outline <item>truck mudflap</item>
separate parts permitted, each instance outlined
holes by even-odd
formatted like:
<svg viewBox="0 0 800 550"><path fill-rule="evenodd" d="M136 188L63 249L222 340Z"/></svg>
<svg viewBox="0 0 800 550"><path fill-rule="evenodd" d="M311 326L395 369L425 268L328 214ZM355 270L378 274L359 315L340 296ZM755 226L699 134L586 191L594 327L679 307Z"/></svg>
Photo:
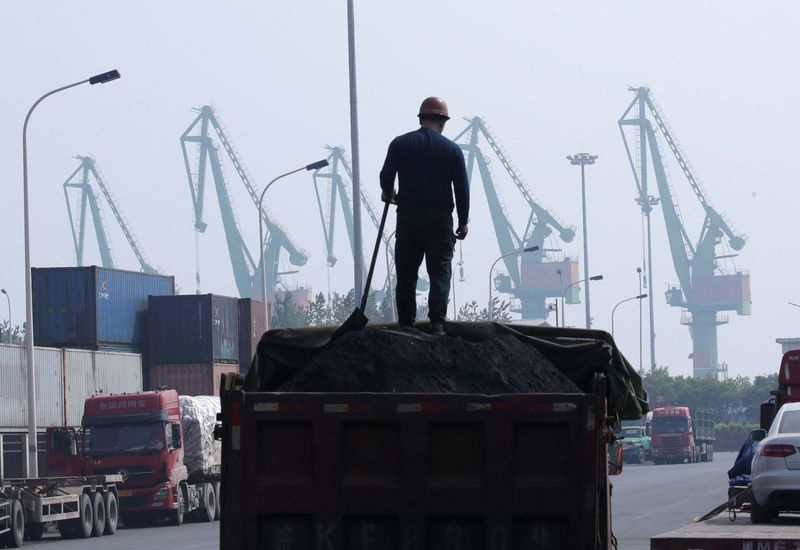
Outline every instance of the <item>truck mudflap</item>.
<svg viewBox="0 0 800 550"><path fill-rule="evenodd" d="M651 550L800 550L800 524L798 516L787 517L787 523L778 523L758 525L751 524L747 516L738 518L735 522L731 522L726 515L715 517L706 521L691 524L680 529L659 535L651 539Z"/></svg>
<svg viewBox="0 0 800 550"><path fill-rule="evenodd" d="M529 548L552 549L606 547L608 521L602 506L608 506L606 449L602 431L605 401L596 394L523 394L491 396L444 394L363 394L250 393L235 391L223 393L223 497L221 539L223 548L340 549L456 549L461 550Z"/></svg>

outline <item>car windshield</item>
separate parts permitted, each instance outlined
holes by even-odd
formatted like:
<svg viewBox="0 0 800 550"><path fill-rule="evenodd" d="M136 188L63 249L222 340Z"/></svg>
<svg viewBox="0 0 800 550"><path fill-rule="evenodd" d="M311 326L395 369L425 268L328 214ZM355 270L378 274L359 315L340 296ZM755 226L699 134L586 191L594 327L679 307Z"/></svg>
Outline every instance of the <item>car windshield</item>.
<svg viewBox="0 0 800 550"><path fill-rule="evenodd" d="M673 434L686 432L688 425L686 417L673 416L671 417L655 417L653 420L653 433L662 434Z"/></svg>
<svg viewBox="0 0 800 550"><path fill-rule="evenodd" d="M623 438L632 438L641 437L641 429L637 427L631 428L623 428L621 432Z"/></svg>
<svg viewBox="0 0 800 550"><path fill-rule="evenodd" d="M95 456L121 453L146 454L155 453L163 449L166 445L164 423L159 423L142 424L119 426L95 426L88 428L87 454Z"/></svg>
<svg viewBox="0 0 800 550"><path fill-rule="evenodd" d="M795 411L785 411L781 418L778 433L800 433L800 410Z"/></svg>

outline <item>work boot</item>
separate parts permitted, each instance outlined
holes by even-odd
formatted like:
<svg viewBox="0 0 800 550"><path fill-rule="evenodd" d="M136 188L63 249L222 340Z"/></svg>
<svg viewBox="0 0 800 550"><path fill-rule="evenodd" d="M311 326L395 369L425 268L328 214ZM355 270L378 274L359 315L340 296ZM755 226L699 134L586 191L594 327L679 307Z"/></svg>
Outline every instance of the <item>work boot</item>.
<svg viewBox="0 0 800 550"><path fill-rule="evenodd" d="M441 322L435 322L437 321L431 323L430 330L430 334L437 336L442 336L446 335L444 328L444 324Z"/></svg>

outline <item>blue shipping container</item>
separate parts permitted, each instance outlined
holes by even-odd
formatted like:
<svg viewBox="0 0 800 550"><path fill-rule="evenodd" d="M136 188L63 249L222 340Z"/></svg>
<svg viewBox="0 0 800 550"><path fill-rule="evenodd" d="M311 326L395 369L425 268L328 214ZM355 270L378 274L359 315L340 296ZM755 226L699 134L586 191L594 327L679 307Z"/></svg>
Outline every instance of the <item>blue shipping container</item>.
<svg viewBox="0 0 800 550"><path fill-rule="evenodd" d="M228 363L239 363L238 302L237 298L208 294L203 295L153 296L149 298L148 318L149 342L148 364L205 363L223 362Z"/></svg>
<svg viewBox="0 0 800 550"><path fill-rule="evenodd" d="M111 269L94 266L80 267L32 268L32 279L34 330L34 343L40 346L143 352L147 347L146 313L149 295L174 295L174 277Z"/></svg>

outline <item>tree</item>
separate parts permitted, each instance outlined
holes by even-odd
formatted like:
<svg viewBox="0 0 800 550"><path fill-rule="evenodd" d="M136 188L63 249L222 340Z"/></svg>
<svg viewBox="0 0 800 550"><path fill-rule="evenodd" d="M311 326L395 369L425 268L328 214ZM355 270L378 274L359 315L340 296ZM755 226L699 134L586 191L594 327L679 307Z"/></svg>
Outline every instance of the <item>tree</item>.
<svg viewBox="0 0 800 550"><path fill-rule="evenodd" d="M7 320L0 323L0 343L4 344L9 343L9 334L11 343L15 345L23 345L25 335L24 330L25 329L18 325L11 327L9 321Z"/></svg>
<svg viewBox="0 0 800 550"><path fill-rule="evenodd" d="M275 328L284 328L308 326L309 322L308 315L308 309L302 308L295 304L291 294L287 292L283 297L278 299L274 305L273 312L273 321L272 326Z"/></svg>
<svg viewBox="0 0 800 550"><path fill-rule="evenodd" d="M459 309L455 320L462 321L472 322L481 321L489 321L489 313L488 308L479 309L480 307L476 299L462 305ZM492 297L492 315L493 321L507 323L511 321L510 308L510 302L504 300L502 301L497 297Z"/></svg>

